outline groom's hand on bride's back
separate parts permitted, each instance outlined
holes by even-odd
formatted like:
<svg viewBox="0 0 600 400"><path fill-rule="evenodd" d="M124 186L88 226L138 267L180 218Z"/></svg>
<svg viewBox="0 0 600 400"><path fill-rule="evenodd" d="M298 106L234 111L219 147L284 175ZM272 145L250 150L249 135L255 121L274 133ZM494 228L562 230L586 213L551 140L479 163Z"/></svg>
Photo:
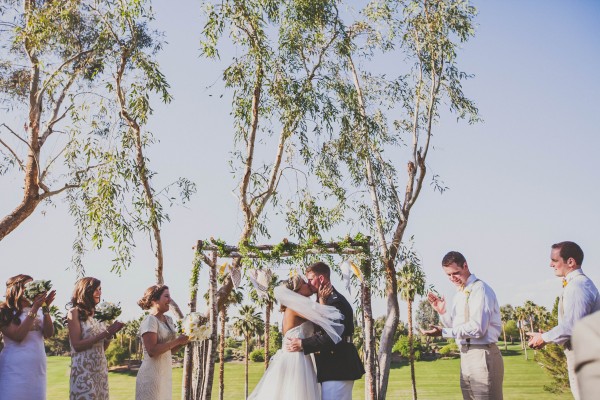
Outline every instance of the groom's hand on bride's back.
<svg viewBox="0 0 600 400"><path fill-rule="evenodd" d="M289 352L299 352L303 350L302 346L302 342L301 339L297 338L287 338L286 346L286 350Z"/></svg>

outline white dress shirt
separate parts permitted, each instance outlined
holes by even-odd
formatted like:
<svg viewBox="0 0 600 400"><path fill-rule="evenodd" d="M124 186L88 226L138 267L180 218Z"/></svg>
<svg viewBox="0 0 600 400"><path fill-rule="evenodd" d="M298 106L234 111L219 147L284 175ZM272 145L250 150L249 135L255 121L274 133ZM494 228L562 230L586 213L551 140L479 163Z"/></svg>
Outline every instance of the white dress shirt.
<svg viewBox="0 0 600 400"><path fill-rule="evenodd" d="M600 310L600 298L599 291L591 280L579 268L568 273L566 277L566 286L564 286L562 295L559 301L559 306L558 325L549 331L542 334L542 339L548 343L555 343L561 345L565 344L571 337L574 324L583 317L596 311Z"/></svg>
<svg viewBox="0 0 600 400"><path fill-rule="evenodd" d="M467 339L470 339L470 344L489 344L497 342L501 331L501 320L499 306L495 293L488 285L471 274L467 280L465 287L454 295L452 309L439 316L444 326L442 330L442 336L446 338L455 338L458 345L467 344ZM468 321L465 313L468 312Z"/></svg>

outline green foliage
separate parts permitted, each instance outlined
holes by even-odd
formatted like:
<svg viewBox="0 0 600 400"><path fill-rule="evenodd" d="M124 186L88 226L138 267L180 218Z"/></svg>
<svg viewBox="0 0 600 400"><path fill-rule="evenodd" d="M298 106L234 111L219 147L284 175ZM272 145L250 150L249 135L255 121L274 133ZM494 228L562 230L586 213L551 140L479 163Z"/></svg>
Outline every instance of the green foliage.
<svg viewBox="0 0 600 400"><path fill-rule="evenodd" d="M564 352L561 347L555 344L549 344L535 354L535 360L543 366L545 371L552 379L552 385L544 385L544 390L553 393L561 393L565 391L569 391L569 380L566 359Z"/></svg>
<svg viewBox="0 0 600 400"><path fill-rule="evenodd" d="M224 350L224 360L227 361L231 360L233 356L234 350L234 349L227 347Z"/></svg>
<svg viewBox="0 0 600 400"><path fill-rule="evenodd" d="M256 362L263 362L264 360L264 349L260 348L257 348L251 352L249 356L251 361Z"/></svg>
<svg viewBox="0 0 600 400"><path fill-rule="evenodd" d="M68 329L64 327L58 329L57 330L55 326L55 334L51 337L44 340L45 350L46 354L55 356L62 355L69 355L70 351L70 343L68 333Z"/></svg>
<svg viewBox="0 0 600 400"><path fill-rule="evenodd" d="M458 354L459 351L458 346L455 342L451 342L444 346L439 350L440 355L446 357Z"/></svg>
<svg viewBox="0 0 600 400"><path fill-rule="evenodd" d="M506 323L505 328L507 339L508 340L512 341L516 340L520 340L519 330L517 324L514 320L510 320Z"/></svg>
<svg viewBox="0 0 600 400"><path fill-rule="evenodd" d="M392 352L398 352L401 356L405 358L409 358L410 351L409 346L409 340L408 336L401 336L395 343L392 349ZM418 362L421 358L422 352L425 350L418 339L417 340L413 340L414 360Z"/></svg>
<svg viewBox="0 0 600 400"><path fill-rule="evenodd" d="M432 325L439 325L439 314L435 311L431 305L428 300L421 300L418 305L415 318L419 327L428 328Z"/></svg>
<svg viewBox="0 0 600 400"><path fill-rule="evenodd" d="M282 344L283 336L279 329L277 325L271 325L270 329L269 340L269 347L271 355L275 353L275 351L276 351L282 347Z"/></svg>
<svg viewBox="0 0 600 400"><path fill-rule="evenodd" d="M128 354L128 349L121 345L118 340L112 340L109 346L106 350L105 354L107 359L108 365L109 366L122 365L128 357L129 353Z"/></svg>
<svg viewBox="0 0 600 400"><path fill-rule="evenodd" d="M242 342L234 339L235 338L229 337L228 336L225 340L225 344L226 348L233 348L237 349L241 347L242 346Z"/></svg>

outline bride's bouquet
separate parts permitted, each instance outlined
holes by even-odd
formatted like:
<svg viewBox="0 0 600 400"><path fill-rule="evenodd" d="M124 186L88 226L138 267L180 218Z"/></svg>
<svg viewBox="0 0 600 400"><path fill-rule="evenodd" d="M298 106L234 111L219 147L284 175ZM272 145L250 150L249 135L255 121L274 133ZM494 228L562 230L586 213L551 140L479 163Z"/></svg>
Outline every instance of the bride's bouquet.
<svg viewBox="0 0 600 400"><path fill-rule="evenodd" d="M45 292L48 292L52 287L51 280L34 280L25 284L24 291L24 295L26 299L32 302L39 295Z"/></svg>
<svg viewBox="0 0 600 400"><path fill-rule="evenodd" d="M120 305L109 302L102 302L95 307L94 316L95 320L107 322L116 319L120 315L122 311Z"/></svg>
<svg viewBox="0 0 600 400"><path fill-rule="evenodd" d="M209 325L208 324L208 318L196 312L192 312L185 317L182 324L182 330L185 335L188 336L190 341L202 341L210 338L212 333Z"/></svg>

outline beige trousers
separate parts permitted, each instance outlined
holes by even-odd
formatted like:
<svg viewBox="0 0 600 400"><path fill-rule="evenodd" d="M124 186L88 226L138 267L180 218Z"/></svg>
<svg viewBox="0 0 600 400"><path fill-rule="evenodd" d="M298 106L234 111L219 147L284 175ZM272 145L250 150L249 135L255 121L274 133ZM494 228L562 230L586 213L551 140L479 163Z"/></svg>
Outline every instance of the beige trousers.
<svg viewBox="0 0 600 400"><path fill-rule="evenodd" d="M480 345L462 346L461 353L460 384L464 400L503 400L502 388L504 372L504 368L502 356L500 350L495 343L488 345Z"/></svg>
<svg viewBox="0 0 600 400"><path fill-rule="evenodd" d="M575 358L574 351L569 349L563 348L566 358L570 387L571 391L575 400L580 400L579 390L577 381L577 377L575 371Z"/></svg>

